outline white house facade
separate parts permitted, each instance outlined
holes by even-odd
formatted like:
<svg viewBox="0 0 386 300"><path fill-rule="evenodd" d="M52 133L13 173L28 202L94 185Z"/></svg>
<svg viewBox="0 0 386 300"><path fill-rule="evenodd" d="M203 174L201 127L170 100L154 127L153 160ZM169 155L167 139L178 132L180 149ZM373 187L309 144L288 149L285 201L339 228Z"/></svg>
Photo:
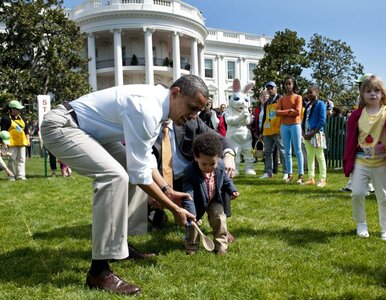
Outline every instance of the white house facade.
<svg viewBox="0 0 386 300"><path fill-rule="evenodd" d="M253 80L253 69L263 55L263 46L273 39L262 35L256 35L219 29L206 28L203 14L196 8L178 0L87 0L72 9L66 9L67 16L77 23L81 31L87 34L88 38L86 52L90 59L89 64L89 82L93 89L97 90L120 85L137 83L160 84L168 86L182 75L193 74L202 77L208 85L211 96L214 100L214 106L228 102L228 98L232 91L232 83L234 78L239 78L243 84Z"/></svg>

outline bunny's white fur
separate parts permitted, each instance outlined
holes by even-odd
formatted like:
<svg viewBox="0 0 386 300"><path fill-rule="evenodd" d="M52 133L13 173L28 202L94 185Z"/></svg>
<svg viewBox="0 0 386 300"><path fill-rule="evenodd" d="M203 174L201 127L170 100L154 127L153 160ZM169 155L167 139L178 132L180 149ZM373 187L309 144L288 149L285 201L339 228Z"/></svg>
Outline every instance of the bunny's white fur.
<svg viewBox="0 0 386 300"><path fill-rule="evenodd" d="M240 162L240 154L243 155L245 163L245 173L248 175L254 175L256 174L253 163L255 159L252 154L252 137L250 129L248 127L253 121L253 117L248 110L250 103L248 93L254 85L253 83L247 84L242 91L239 79L234 79L233 84L233 93L229 101L229 105L225 113L225 120L227 124L227 130L226 137L235 151L236 153L236 172L238 175Z"/></svg>

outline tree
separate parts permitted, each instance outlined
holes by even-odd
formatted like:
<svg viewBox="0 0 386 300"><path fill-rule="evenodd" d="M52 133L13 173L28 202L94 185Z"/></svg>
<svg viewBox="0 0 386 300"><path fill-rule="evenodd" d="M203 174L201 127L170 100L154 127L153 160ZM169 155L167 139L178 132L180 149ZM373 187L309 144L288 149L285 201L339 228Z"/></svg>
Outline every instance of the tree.
<svg viewBox="0 0 386 300"><path fill-rule="evenodd" d="M264 57L259 62L254 71L255 79L256 83L255 88L255 94L257 94L265 85L268 81L274 81L278 84L282 82L286 76L291 75L296 78L300 87L305 88L308 82L305 78L301 76L303 69L309 66L307 55L305 48L305 40L298 37L296 32L287 29L283 32L276 32L274 37L270 44L266 44L263 49L265 53Z"/></svg>
<svg viewBox="0 0 386 300"><path fill-rule="evenodd" d="M52 94L55 103L76 98L92 90L88 83L88 75L87 70L88 58L81 55L85 48L85 35L80 33L79 27L72 21L67 18L62 7L62 0L37 0L31 1L16 0L9 2L0 1L0 22L5 22L5 32L0 33L0 84L0 92L12 94L23 102L28 101L31 105L35 100L38 94Z"/></svg>
<svg viewBox="0 0 386 300"><path fill-rule="evenodd" d="M321 97L325 97L333 101L335 105L343 108L347 108L351 109L358 96L358 90L353 81L361 74L363 74L363 66L359 63L355 61L355 57L350 47L346 43L339 40L333 40L314 33L308 45L309 50L308 57L310 61L310 65L312 70L311 76L314 82L321 90Z"/></svg>

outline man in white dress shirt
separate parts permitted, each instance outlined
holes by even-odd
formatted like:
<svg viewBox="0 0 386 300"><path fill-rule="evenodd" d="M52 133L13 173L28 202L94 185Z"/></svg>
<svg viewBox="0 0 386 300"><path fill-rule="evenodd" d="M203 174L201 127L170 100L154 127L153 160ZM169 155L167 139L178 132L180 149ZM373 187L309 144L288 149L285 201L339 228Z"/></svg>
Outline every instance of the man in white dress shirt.
<svg viewBox="0 0 386 300"><path fill-rule="evenodd" d="M170 118L178 125L182 125L188 120L197 118L197 114L205 107L209 96L207 87L201 78L193 75L188 75L180 78L168 89L161 86L141 85L130 85L115 87L95 92L63 104L47 113L41 126L41 133L44 144L48 150L78 173L93 178L92 262L86 282L90 288L97 288L120 294L139 294L140 288L121 279L111 271L108 263L110 259L120 260L128 257L127 234L129 183L138 185L149 195L173 213L176 223L182 226L186 225L187 219L195 220L194 216L171 201L186 195L174 191L165 185L157 170L157 166L152 154L152 147L160 132L162 122ZM125 140L125 147L119 142ZM169 198L165 195L166 189Z"/></svg>

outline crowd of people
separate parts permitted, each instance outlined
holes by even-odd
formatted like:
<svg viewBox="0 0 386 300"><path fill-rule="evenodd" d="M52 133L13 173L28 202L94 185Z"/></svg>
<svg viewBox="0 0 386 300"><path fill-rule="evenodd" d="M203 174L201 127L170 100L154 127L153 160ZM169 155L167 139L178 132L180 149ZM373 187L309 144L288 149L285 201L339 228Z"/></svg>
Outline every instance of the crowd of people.
<svg viewBox="0 0 386 300"><path fill-rule="evenodd" d="M147 230L147 222L152 211L152 224L160 230L167 219L164 209L170 210L177 225L187 228L188 235L185 240L185 250L190 256L198 251L199 236L197 228L206 212L213 233L215 254L226 255L229 245L236 240L227 228L227 218L231 216L231 200L240 196L232 179L236 174L235 160L236 152L227 139L226 105L222 104L215 110L207 87L202 79L193 75L186 75L175 81L170 88L145 85L127 85L101 90L62 104L46 113L39 133L50 157L53 175L56 169L56 161L60 162L63 176L71 175L72 170L93 180L92 258L86 281L88 287L106 290L117 294L134 295L140 293L140 287L121 278L110 269L109 260L144 259L155 257L154 253L143 253L128 243L128 233L144 234ZM327 144L324 130L328 116L333 115L333 103L319 98L319 87L311 85L300 95L295 77L287 76L281 85L285 95L278 94L278 85L273 81L267 82L259 97L259 105L251 111L250 130L254 137L253 143L261 142L264 146L264 169L260 179L269 180L282 168L282 180L289 183L312 185L322 188L327 185L327 172L324 150ZM349 116L343 165L345 176L351 176L352 206L357 235L362 238L369 237L364 203L371 181L378 202L381 238L386 241L386 185L383 181L386 171L386 89L381 79L369 73L360 83L359 108ZM9 181L26 180L25 168L26 150L30 143L29 129L20 112L25 108L18 100L11 100L1 119L0 142L3 156L8 158L8 165L0 158L0 167L5 170ZM297 178L293 177L292 150L297 160ZM318 179L315 173L316 161L319 169Z"/></svg>

